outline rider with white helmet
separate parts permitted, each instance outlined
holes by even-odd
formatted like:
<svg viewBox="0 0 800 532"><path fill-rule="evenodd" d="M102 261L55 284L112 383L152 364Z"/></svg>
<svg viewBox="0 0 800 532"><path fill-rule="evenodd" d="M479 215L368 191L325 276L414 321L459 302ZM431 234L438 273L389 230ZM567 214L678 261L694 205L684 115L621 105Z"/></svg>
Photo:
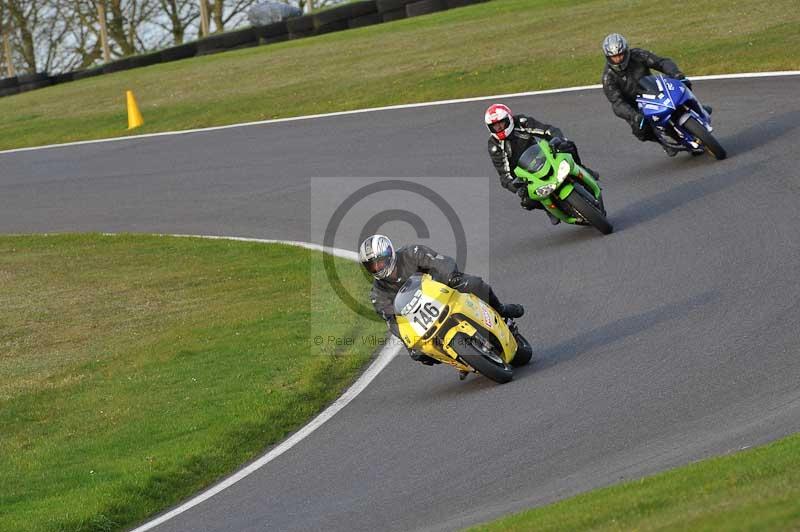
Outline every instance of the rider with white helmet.
<svg viewBox="0 0 800 532"><path fill-rule="evenodd" d="M495 103L485 111L484 122L490 133L488 144L489 155L500 178L501 186L521 196L521 206L529 210L536 209L544 209L553 224L557 224L561 221L544 208L541 203L530 198L527 193L527 189L516 184L513 172L522 154L540 139L550 140L550 146L556 151L568 152L573 156L574 160L599 180L599 174L582 164L575 143L567 139L558 127L546 124L526 115L513 115L509 107L503 104Z"/></svg>

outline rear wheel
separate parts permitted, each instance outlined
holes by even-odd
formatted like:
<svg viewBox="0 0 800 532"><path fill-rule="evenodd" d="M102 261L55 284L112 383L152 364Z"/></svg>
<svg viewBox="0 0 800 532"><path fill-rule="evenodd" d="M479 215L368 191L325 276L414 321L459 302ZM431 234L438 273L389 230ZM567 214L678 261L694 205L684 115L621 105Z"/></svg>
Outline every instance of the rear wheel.
<svg viewBox="0 0 800 532"><path fill-rule="evenodd" d="M473 339L463 334L459 334L454 339L452 345L463 361L484 376L500 384L506 383L512 380L513 376L513 371L512 367L505 363L495 350L484 351L476 345Z"/></svg>
<svg viewBox="0 0 800 532"><path fill-rule="evenodd" d="M604 235L609 234L613 232L613 227L607 220L599 206L583 195L591 194L583 188L581 184L575 182L574 190L564 201L566 202L587 221Z"/></svg>
<svg viewBox="0 0 800 532"><path fill-rule="evenodd" d="M687 119L683 126L694 137L701 141L706 151L712 155L715 159L720 160L725 159L727 155L726 151L710 132L698 122L695 118L692 117Z"/></svg>

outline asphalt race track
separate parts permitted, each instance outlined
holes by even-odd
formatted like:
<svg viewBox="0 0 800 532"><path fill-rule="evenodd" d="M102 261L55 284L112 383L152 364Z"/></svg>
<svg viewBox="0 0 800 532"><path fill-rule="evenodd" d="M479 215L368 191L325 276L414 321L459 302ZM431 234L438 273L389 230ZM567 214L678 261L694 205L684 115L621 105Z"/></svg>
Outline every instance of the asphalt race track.
<svg viewBox="0 0 800 532"><path fill-rule="evenodd" d="M0 233L118 231L225 235L310 240L310 178L329 176L492 176L488 210L491 222L492 282L501 298L525 304L528 312L520 322L534 345L536 361L503 387L477 376L460 383L451 369L422 367L401 353L355 401L299 445L244 480L158 528L163 531L364 530L452 530L583 491L765 442L800 430L800 173L796 164L800 132L800 77L695 81L695 94L714 107L715 133L730 155L724 162L681 154L670 160L656 144L640 144L612 113L600 90L525 97L506 101L513 109L561 126L578 144L585 162L601 172L607 208L616 233L606 237L589 228L550 225L543 213L522 211L516 198L498 186L488 157L482 115L489 102L389 111L172 136L0 155ZM458 202L460 190L455 187L447 201Z"/></svg>

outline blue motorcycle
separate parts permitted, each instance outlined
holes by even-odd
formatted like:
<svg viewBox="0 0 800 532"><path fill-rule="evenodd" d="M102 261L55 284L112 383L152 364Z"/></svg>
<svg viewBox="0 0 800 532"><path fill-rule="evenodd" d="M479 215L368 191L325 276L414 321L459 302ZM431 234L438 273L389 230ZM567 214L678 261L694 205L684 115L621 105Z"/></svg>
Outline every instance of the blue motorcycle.
<svg viewBox="0 0 800 532"><path fill-rule="evenodd" d="M677 151L688 151L693 154L700 154L707 152L718 160L725 159L727 155L725 150L712 134L710 108L701 105L688 86L681 81L660 75L644 76L639 82L641 91L636 101L645 121L651 123L660 143Z"/></svg>

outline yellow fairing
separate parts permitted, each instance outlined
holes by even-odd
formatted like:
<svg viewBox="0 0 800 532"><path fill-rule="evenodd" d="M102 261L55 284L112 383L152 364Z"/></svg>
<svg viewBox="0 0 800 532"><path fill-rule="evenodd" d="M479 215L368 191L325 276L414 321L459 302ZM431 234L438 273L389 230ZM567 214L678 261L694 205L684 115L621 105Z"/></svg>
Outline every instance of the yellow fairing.
<svg viewBox="0 0 800 532"><path fill-rule="evenodd" d="M492 335L504 351L500 354L506 363L510 363L517 350L517 343L505 322L492 307L474 295L457 292L444 284L434 281L429 274L424 274L418 292L402 314L398 313L397 318L401 338L408 347L462 370L472 371L472 369L458 361L458 354L451 346L455 336L460 332L471 338L480 330L482 336Z"/></svg>

